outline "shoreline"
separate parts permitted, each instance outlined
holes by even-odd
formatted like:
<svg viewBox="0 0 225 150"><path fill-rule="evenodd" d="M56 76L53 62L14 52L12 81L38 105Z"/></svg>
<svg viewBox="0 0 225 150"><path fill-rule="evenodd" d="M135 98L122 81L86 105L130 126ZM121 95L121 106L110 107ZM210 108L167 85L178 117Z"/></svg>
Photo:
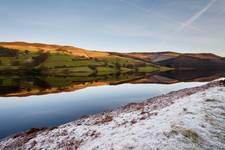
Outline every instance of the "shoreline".
<svg viewBox="0 0 225 150"><path fill-rule="evenodd" d="M54 149L93 149L91 148L100 149L164 149L197 148L201 149L208 148L222 149L225 148L225 142L219 142L219 138L224 138L225 140L225 134L222 129L225 129L225 126L221 125L219 121L225 121L224 114L225 114L225 110L221 110L219 119L214 122L219 122L215 127L219 126L221 134L218 138L214 137L218 143L206 143L209 135L202 135L200 131L209 132L213 129L212 117L205 126L202 121L204 113L199 111L210 109L209 114L217 115L219 114L214 114L214 110L211 110L211 107L225 108L225 80L218 80L202 86L180 90L149 99L140 103L131 103L113 110L90 116L85 116L75 121L54 128L32 129L26 132L16 134L16 135L3 139L0 143L0 149ZM198 125L193 126L189 123L193 121ZM193 117L198 118L197 120L191 118ZM175 118L168 118L172 116ZM162 142L163 144L157 143Z"/></svg>

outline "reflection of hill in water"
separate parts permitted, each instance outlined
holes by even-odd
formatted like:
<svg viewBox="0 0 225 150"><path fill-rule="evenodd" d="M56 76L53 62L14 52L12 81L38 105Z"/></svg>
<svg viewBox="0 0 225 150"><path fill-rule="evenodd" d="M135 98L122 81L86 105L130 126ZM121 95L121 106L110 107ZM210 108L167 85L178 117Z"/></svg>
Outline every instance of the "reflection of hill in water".
<svg viewBox="0 0 225 150"><path fill-rule="evenodd" d="M14 76L8 77L10 76L0 76L0 95L3 96L19 96L40 95L53 93L66 92L73 91L81 89L92 86L106 85L113 84L118 84L131 81L131 80L142 77L144 75L130 74L121 74L119 75L95 76L88 76L80 77L72 76L68 77L58 76L36 77L32 77L30 76L28 77Z"/></svg>
<svg viewBox="0 0 225 150"><path fill-rule="evenodd" d="M57 76L39 77L32 77L10 76L12 77L6 76L0 76L0 96L20 96L41 95L55 93L73 91L93 86L106 85L111 85L125 83L139 84L144 83L149 83L168 84L182 82L205 82L214 80L225 76L225 71L220 71L215 72L211 71L172 71L168 72L149 74L146 75L142 74L123 74L117 75L97 76L75 77L62 77Z"/></svg>
<svg viewBox="0 0 225 150"><path fill-rule="evenodd" d="M138 80L133 81L132 83L153 83L168 84L180 82L207 82L223 77L225 77L225 71L204 71L188 70L190 71L185 70L187 71L174 71L166 72L155 74L147 75L143 78Z"/></svg>

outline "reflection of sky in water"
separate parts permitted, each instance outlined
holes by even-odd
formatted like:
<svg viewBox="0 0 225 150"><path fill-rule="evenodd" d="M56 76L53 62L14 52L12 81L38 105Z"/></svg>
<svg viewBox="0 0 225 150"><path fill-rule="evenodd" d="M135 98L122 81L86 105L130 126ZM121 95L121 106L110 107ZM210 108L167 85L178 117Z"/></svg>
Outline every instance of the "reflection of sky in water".
<svg viewBox="0 0 225 150"><path fill-rule="evenodd" d="M26 130L33 127L41 127L52 126L62 124L76 119L83 115L93 114L99 112L117 107L131 102L135 102L142 101L148 98L160 95L172 91L204 84L205 83L178 83L176 84L167 85L157 84L127 84L115 85L111 86L109 85L105 86L91 87L87 88L77 91L64 93L52 94L40 96L18 97L10 97L8 98L0 97L0 138L13 133L20 131Z"/></svg>

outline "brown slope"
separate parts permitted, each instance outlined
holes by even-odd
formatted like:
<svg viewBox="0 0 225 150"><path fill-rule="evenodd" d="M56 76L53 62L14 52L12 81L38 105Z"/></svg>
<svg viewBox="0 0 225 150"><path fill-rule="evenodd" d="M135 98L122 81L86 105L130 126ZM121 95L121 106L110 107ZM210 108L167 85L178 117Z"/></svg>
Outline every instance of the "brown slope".
<svg viewBox="0 0 225 150"><path fill-rule="evenodd" d="M0 46L3 47L8 48L21 50L38 51L44 51L52 53L56 52L70 54L77 56L90 57L102 57L107 56L110 54L106 52L92 51L80 48L71 46L64 46L52 44L33 43L21 42L0 42Z"/></svg>
<svg viewBox="0 0 225 150"><path fill-rule="evenodd" d="M169 52L149 52L151 53L146 52L138 53L137 52L131 53L124 54L126 55L133 58L141 59L146 61L155 62L159 62L170 59L179 57L180 56L187 56L199 59L211 59L215 60L217 59L221 59L221 57L211 53L179 53L173 52L167 51Z"/></svg>
<svg viewBox="0 0 225 150"><path fill-rule="evenodd" d="M128 56L121 53L107 52L97 51L89 50L72 46L67 46L52 44L33 43L23 42L0 42L0 47L11 49L19 50L24 51L28 50L29 51L37 52L38 51L42 51L50 53L62 53L76 56L83 57L92 58L107 57L111 57L125 60L126 59L131 59ZM133 58L132 57L133 61L144 63L143 60ZM158 65L156 65L149 62L145 62L146 64L151 65L157 67L161 67Z"/></svg>
<svg viewBox="0 0 225 150"><path fill-rule="evenodd" d="M179 69L220 69L225 68L225 59L216 55L208 53L206 53L192 54L194 53L184 54L172 52L165 52L143 53L126 53L128 54L118 53L104 52L96 51L92 51L76 47L70 46L63 46L51 44L32 43L20 42L0 42L0 47L23 50L35 51L39 51L54 52L64 53L73 55L77 56L88 57L105 57L111 55L118 57L119 56L132 58L142 60L150 63L154 63L156 65L160 65L174 68Z"/></svg>
<svg viewBox="0 0 225 150"><path fill-rule="evenodd" d="M180 55L179 53L171 52L154 52L146 53L148 52L139 53L133 52L135 53L128 53L124 55L126 55L133 58L140 59L151 62L156 62L169 59L178 57Z"/></svg>
<svg viewBox="0 0 225 150"><path fill-rule="evenodd" d="M183 69L181 70L192 69L201 69L210 70L217 69L221 69L225 68L225 59L221 57L214 54L208 53L195 53L197 54L191 53L183 54L179 53L169 52L158 52L154 53L129 53L125 54L126 56L134 58L139 59L150 62L160 65L170 67L177 69Z"/></svg>
<svg viewBox="0 0 225 150"><path fill-rule="evenodd" d="M178 56L178 57L165 60L156 63L163 66L166 66L174 68L181 70L218 70L224 70L225 66L225 60L224 58L211 55L199 55L201 56L186 54L185 54Z"/></svg>

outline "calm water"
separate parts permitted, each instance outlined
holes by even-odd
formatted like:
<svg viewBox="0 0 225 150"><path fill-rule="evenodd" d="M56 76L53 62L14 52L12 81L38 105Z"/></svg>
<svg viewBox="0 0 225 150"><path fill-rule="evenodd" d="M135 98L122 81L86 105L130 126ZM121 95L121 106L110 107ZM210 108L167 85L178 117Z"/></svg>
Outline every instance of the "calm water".
<svg viewBox="0 0 225 150"><path fill-rule="evenodd" d="M100 86L88 87L78 90L70 92L64 92L53 94L38 95L34 96L12 97L0 97L0 139L10 135L20 131L24 131L31 128L46 127L54 126L69 122L79 118L84 115L94 114L100 112L133 102L140 102L146 99L166 93L177 90L181 89L201 85L206 83L204 82L180 82L172 84L157 84L153 83L143 84L139 83L135 84L130 83L126 83L115 85L106 85Z"/></svg>
<svg viewBox="0 0 225 150"><path fill-rule="evenodd" d="M162 94L170 91L203 84L204 83L179 83L170 85L154 84L126 84L110 86L103 86L86 88L78 91L66 93L44 95L42 96L16 97L4 98L0 98L0 128L1 138L16 132L26 130L33 127L44 127L57 125L65 123L73 120L78 118L83 115L92 114L117 107L126 104L130 102L135 102L142 101L148 98Z"/></svg>

